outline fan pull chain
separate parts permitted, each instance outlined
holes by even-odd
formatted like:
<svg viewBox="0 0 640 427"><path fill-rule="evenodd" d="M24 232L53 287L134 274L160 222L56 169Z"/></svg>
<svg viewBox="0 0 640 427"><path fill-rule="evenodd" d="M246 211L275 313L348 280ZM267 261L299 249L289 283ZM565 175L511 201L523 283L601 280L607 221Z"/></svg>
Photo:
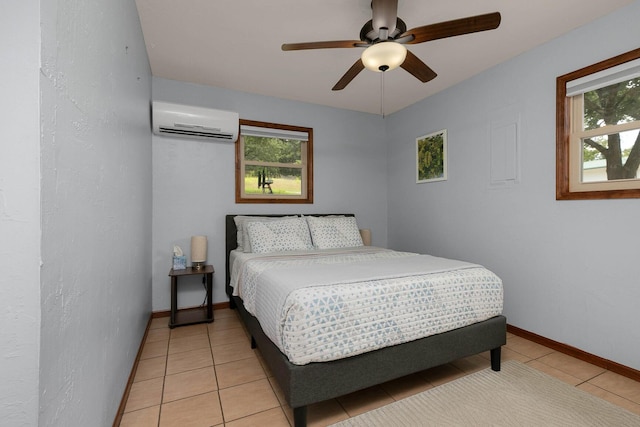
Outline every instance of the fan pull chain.
<svg viewBox="0 0 640 427"><path fill-rule="evenodd" d="M384 73L385 75L384 71L380 73L381 75L381 107L380 112L381 110L381 115L384 119Z"/></svg>

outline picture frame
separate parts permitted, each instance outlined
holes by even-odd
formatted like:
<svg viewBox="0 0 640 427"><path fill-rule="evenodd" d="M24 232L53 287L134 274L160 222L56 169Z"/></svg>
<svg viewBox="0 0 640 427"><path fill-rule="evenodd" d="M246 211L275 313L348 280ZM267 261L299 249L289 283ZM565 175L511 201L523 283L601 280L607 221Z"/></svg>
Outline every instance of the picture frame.
<svg viewBox="0 0 640 427"><path fill-rule="evenodd" d="M416 138L416 183L423 183L441 181L447 180L447 130L445 129Z"/></svg>

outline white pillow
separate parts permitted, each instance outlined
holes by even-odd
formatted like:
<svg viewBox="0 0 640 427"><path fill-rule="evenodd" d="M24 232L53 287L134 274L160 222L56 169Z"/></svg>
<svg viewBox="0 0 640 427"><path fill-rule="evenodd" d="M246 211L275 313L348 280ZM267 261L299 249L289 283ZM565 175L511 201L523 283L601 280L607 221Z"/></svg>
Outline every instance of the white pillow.
<svg viewBox="0 0 640 427"><path fill-rule="evenodd" d="M355 217L318 217L308 216L306 218L308 223L314 247L318 249L327 249L363 246L363 242L356 222Z"/></svg>
<svg viewBox="0 0 640 427"><path fill-rule="evenodd" d="M266 222L249 222L245 224L253 253L263 253L313 249L308 226L306 220L299 218L292 218Z"/></svg>
<svg viewBox="0 0 640 427"><path fill-rule="evenodd" d="M281 220L285 218L297 218L297 216L275 217L247 216L243 216L239 215L234 217L234 221L236 225L237 233L237 250L242 251L246 253L251 253L252 249L246 227L246 223L251 222L266 222L277 221Z"/></svg>

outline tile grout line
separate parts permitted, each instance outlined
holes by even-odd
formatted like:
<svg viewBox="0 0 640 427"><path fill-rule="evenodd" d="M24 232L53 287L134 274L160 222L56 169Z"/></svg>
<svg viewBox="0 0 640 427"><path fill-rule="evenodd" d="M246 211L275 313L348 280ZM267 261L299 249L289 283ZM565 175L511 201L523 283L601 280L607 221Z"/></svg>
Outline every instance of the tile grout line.
<svg viewBox="0 0 640 427"><path fill-rule="evenodd" d="M584 380L575 376L572 374L563 370L558 367L550 365L541 360L539 360L549 355L557 352L552 350L551 352L541 356L535 358L531 358L526 364L532 361L535 361L544 365L550 368L555 369L573 378L575 378L580 381L572 387L577 388L581 385L588 383L600 389L622 398L628 400L622 396L618 395L618 394L608 390L602 388L594 384L590 383L590 381L610 371L606 370L597 374L588 379ZM509 350L514 351L526 357L529 357L513 349Z"/></svg>
<svg viewBox="0 0 640 427"><path fill-rule="evenodd" d="M164 392L168 366L169 351L169 347L171 340L172 331L170 328L169 338L167 341L167 345L165 357L165 365L163 378L163 382L159 409L157 423L158 427L160 427L161 419L163 410L164 400Z"/></svg>
<svg viewBox="0 0 640 427"><path fill-rule="evenodd" d="M209 328L209 325L207 325L207 338L209 342L209 348L212 359L212 366L214 371L214 375L216 383L218 403L219 404L222 420L222 425L226 427L226 421L224 408L222 404L220 383L219 383L215 360L213 353L213 349L211 333L212 332Z"/></svg>

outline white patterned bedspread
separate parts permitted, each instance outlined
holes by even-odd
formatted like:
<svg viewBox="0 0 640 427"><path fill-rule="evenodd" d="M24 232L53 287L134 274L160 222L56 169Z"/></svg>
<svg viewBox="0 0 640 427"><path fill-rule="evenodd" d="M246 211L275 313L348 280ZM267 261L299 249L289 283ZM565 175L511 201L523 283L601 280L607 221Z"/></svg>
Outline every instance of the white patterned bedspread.
<svg viewBox="0 0 640 427"><path fill-rule="evenodd" d="M339 359L406 342L473 324L501 314L503 306L503 291L501 279L490 271L479 265L448 259L371 247L268 254L233 253L231 284L234 288L234 294L241 297L247 310L258 319L265 333L293 363L298 365Z"/></svg>

